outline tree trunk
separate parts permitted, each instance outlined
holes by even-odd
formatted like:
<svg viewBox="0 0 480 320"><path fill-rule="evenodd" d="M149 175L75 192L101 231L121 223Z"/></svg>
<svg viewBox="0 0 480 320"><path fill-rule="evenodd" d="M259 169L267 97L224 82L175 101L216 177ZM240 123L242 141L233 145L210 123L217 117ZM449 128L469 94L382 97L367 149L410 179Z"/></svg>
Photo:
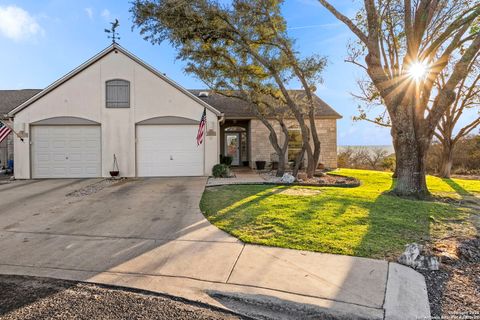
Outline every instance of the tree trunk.
<svg viewBox="0 0 480 320"><path fill-rule="evenodd" d="M396 144L395 140L395 136L392 128L391 133L393 141L392 143L393 143L395 158L395 166L394 171L392 177L392 178L396 179L398 176L398 156L397 158L398 151L396 149L397 144Z"/></svg>
<svg viewBox="0 0 480 320"><path fill-rule="evenodd" d="M277 177L281 177L284 175L286 168L287 161L286 156L288 149L289 138L289 134L288 129L283 120L282 118L280 121L279 119L280 126L282 130L284 136L284 140L283 145L281 148L281 154L279 154L278 165L278 167L276 175Z"/></svg>
<svg viewBox="0 0 480 320"><path fill-rule="evenodd" d="M426 153L429 144L426 144L424 139L419 139L413 129L405 126L400 130L392 128L392 132L395 136L393 140L395 145L396 157L396 182L391 193L399 196L412 197L420 199L426 198L429 194L426 182L426 170L425 166L426 160Z"/></svg>
<svg viewBox="0 0 480 320"><path fill-rule="evenodd" d="M285 155L279 155L278 164L278 166L276 174L277 177L282 177L284 175L285 171L286 163L285 159Z"/></svg>
<svg viewBox="0 0 480 320"><path fill-rule="evenodd" d="M279 141L276 130L266 117L263 116L258 110L252 109L252 110L260 121L266 126L269 131L269 140L271 144L278 156L279 161L278 162L277 177L280 173L283 177L285 171L286 163L285 159L288 148L288 140L289 142L288 130L282 120L277 119L284 135L284 141L283 146L280 146Z"/></svg>
<svg viewBox="0 0 480 320"><path fill-rule="evenodd" d="M440 168L440 172L439 173L440 177L445 178L450 178L452 165L453 163L453 146L452 144L447 142L441 146L443 147L442 152Z"/></svg>
<svg viewBox="0 0 480 320"><path fill-rule="evenodd" d="M314 109L315 108L311 107L311 111L309 113L310 129L312 137L313 145L314 148L311 161L311 163L309 158L307 169L307 177L312 178L314 175L317 168L320 156L321 148L321 143L319 139L315 121L315 114Z"/></svg>
<svg viewBox="0 0 480 320"><path fill-rule="evenodd" d="M302 148L299 154L296 156L295 163L292 174L295 177L297 177L298 172L303 162L306 149L305 145L302 145Z"/></svg>

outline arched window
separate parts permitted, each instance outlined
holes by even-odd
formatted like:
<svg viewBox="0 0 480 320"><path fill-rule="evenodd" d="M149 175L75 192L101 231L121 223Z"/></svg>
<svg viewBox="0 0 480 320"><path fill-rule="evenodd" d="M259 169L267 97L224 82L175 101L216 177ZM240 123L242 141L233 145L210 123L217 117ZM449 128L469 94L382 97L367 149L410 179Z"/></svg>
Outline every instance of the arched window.
<svg viewBox="0 0 480 320"><path fill-rule="evenodd" d="M247 130L243 127L237 126L233 126L225 128L225 131L228 132L244 132Z"/></svg>
<svg viewBox="0 0 480 320"><path fill-rule="evenodd" d="M106 108L130 108L130 82L126 80L115 79L113 80L106 81Z"/></svg>

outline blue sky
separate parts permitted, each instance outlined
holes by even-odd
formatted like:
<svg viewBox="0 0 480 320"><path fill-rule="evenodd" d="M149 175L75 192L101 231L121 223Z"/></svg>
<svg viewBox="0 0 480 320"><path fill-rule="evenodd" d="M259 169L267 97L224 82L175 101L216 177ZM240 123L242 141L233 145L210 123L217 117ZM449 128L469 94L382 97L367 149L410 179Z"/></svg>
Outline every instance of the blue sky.
<svg viewBox="0 0 480 320"><path fill-rule="evenodd" d="M166 43L156 47L142 39L137 29L131 30L132 22L129 1L109 0L23 0L0 0L0 89L43 88L51 83L106 47L110 42L103 31L115 17L120 20L120 44L186 88L204 88L200 81L183 72L183 63L175 60L175 51ZM363 76L363 72L359 68L344 62L348 40L353 38L352 34L314 0L287 0L283 9L289 28L290 35L297 39L297 49L304 54L317 53L328 57L329 62L324 74L324 84L320 86L317 94L344 116L338 124L338 141L340 145L381 145L392 144L389 130L364 122L352 122L352 116L356 115L358 102L349 94L356 91L355 80ZM338 0L333 2L345 13L351 16L355 11L351 0Z"/></svg>

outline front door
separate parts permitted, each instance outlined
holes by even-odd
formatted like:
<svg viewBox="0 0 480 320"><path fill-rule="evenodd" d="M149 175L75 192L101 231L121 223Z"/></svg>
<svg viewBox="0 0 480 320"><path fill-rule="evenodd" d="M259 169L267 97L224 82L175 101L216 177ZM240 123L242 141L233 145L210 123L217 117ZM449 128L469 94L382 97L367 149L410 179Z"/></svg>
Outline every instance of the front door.
<svg viewBox="0 0 480 320"><path fill-rule="evenodd" d="M240 163L240 133L225 133L225 155L228 156L232 157L232 165L238 166Z"/></svg>

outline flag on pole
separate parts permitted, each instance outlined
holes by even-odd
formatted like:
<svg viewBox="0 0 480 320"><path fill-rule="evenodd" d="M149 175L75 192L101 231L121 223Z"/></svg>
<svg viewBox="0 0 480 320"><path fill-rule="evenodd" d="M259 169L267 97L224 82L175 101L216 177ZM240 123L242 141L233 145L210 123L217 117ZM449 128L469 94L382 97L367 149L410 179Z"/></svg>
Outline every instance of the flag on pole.
<svg viewBox="0 0 480 320"><path fill-rule="evenodd" d="M206 126L206 109L205 107L200 121L197 136L196 138L197 144L198 147L203 141L205 128Z"/></svg>
<svg viewBox="0 0 480 320"><path fill-rule="evenodd" d="M12 131L13 130L2 121L0 121L0 144Z"/></svg>

